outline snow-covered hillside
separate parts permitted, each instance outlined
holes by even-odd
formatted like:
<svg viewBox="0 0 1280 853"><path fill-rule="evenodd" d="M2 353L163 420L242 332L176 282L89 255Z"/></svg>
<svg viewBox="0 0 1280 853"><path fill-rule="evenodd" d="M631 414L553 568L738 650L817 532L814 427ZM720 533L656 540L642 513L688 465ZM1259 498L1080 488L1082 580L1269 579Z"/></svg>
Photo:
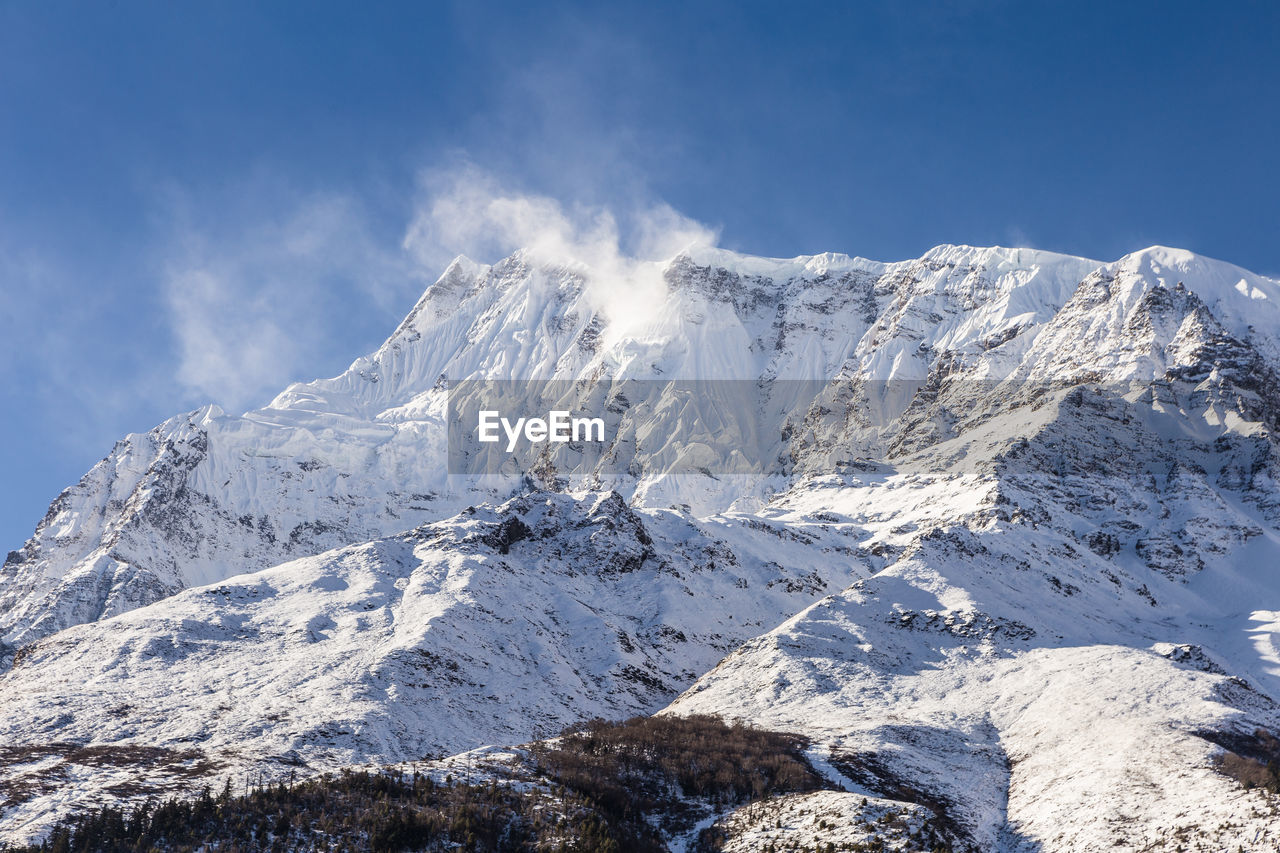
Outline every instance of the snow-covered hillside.
<svg viewBox="0 0 1280 853"><path fill-rule="evenodd" d="M644 312L611 318L608 287L584 266L517 255L489 267L456 260L381 348L335 378L290 386L267 407L235 418L209 407L125 439L55 505L0 575L0 618L8 670L0 679L0 743L13 745L0 772L0 831L23 838L76 802L189 787L233 772L279 774L522 742L578 718L658 712L715 712L810 736L833 774L905 814L931 809L977 850L1171 849L1198 841L1207 849L1275 849L1280 823L1265 798L1214 769L1221 744L1280 724L1280 474L1280 283L1182 251L1153 247L1108 264L1037 251L942 246L915 260L888 265L835 254L776 261L699 248L654 268L665 294ZM570 407L611 406L610 439L600 455L563 445L488 478L449 473L449 392L511 379L560 382ZM863 838L860 808L832 838Z"/></svg>
<svg viewBox="0 0 1280 853"><path fill-rule="evenodd" d="M182 783L192 764L221 771L258 764L266 772L421 759L487 744L524 741L534 732L552 733L583 717L623 718L655 710L738 645L866 571L840 533L817 529L802 535L819 564L784 568L772 559L786 552L772 529L740 531L736 550L715 534L724 524L698 525L670 511L636 513L615 493L580 498L534 491L492 509L478 508L441 522L191 590L110 620L68 629L22 651L0 694L0 743L20 743L41 732L61 743L127 743L139 740L187 757L168 770L122 760L109 776L77 766L74 750L51 751L34 765L7 769L9 786L51 786L50 797L105 796L121 784L157 791ZM10 822L47 817L47 801L5 814Z"/></svg>

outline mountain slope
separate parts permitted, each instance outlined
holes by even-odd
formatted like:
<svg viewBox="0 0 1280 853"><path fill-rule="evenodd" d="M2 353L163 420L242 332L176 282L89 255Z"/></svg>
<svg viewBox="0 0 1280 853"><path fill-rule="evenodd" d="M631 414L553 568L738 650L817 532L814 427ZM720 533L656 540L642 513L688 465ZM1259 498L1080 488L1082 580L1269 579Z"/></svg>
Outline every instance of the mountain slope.
<svg viewBox="0 0 1280 853"><path fill-rule="evenodd" d="M351 546L189 591L112 619L66 630L21 650L0 691L0 742L40 744L39 761L0 768L0 787L12 793L3 823L26 833L41 825L69 797L94 798L126 787L136 793L184 789L193 775L310 772L358 763L407 761L550 733L584 717L621 718L657 710L734 647L865 571L837 532L791 533L806 544L816 566L786 569L768 557L782 550L774 535L755 529L737 532L738 547L732 550L716 533L672 512L635 513L616 493L572 497L535 491L494 508L480 508L391 537ZM78 744L144 744L167 752L134 760L122 753L106 775L82 763Z"/></svg>
<svg viewBox="0 0 1280 853"><path fill-rule="evenodd" d="M68 626L121 613L183 589L446 517L477 498L448 499L452 485L445 475L445 378L579 379L607 376L709 380L793 378L824 381L850 367L873 378L915 378L928 372L920 347L925 325L940 310L952 319L942 337L952 345L1001 335L1015 310L1020 322L1047 315L1092 262L1028 251L942 247L919 261L885 265L832 255L774 262L709 251L682 256L656 272L665 278L669 296L646 317L629 323L627 336L614 340L588 270L571 265L538 264L521 252L489 268L458 259L430 289L383 346L336 378L291 386L264 409L231 418L214 407L174 418L145 435L129 435L77 485L60 495L25 547L10 553L0 573L0 640L13 648ZM667 490L644 497L663 471L653 470L618 487L652 506L671 503ZM737 494L698 494L701 512L726 508ZM481 494L505 498L511 486ZM1030 267L1015 265L1026 254Z"/></svg>
<svg viewBox="0 0 1280 853"><path fill-rule="evenodd" d="M889 265L836 255L773 261L699 248L654 268L666 295L643 314L611 319L607 291L588 268L518 254L490 267L456 261L382 347L337 378L291 386L266 408L234 419L212 409L173 419L146 436L130 436L54 506L32 540L4 564L0 616L13 665L0 679L0 741L12 744L0 780L15 805L0 815L0 831L26 837L79 800L188 788L221 774L310 772L347 763L397 761L536 737L576 718L658 712L720 713L809 737L832 779L906 815L932 812L953 835L978 850L1159 849L1160 843L1270 850L1280 828L1263 793L1247 791L1215 766L1228 746L1280 728L1280 452L1280 285L1229 265L1158 246L1108 264L1027 250L939 247L918 260ZM486 402L499 379L520 379L534 400L607 415L609 437L596 455L567 444L513 457L457 454L457 407ZM728 834L756 832L741 815L724 823ZM852 823L831 837L865 837Z"/></svg>

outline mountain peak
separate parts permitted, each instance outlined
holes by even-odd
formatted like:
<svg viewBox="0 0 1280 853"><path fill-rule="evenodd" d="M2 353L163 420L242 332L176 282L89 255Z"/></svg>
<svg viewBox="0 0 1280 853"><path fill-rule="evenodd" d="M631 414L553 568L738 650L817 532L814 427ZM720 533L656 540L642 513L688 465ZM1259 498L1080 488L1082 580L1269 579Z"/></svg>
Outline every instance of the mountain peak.
<svg viewBox="0 0 1280 853"><path fill-rule="evenodd" d="M582 717L700 711L783 727L810 739L815 766L863 787L943 813L967 850L1005 850L1011 827L1048 852L1138 848L1114 832L1138 830L1144 848L1182 814L1212 833L1201 849L1237 849L1280 829L1268 803L1224 774L1213 743L1274 759L1227 730L1280 732L1277 658L1280 540L1280 384L1276 282L1182 250L1154 246L1108 264L1034 249L941 245L917 259L888 264L832 253L777 260L694 246L667 263L545 264L524 250L488 266L456 258L382 346L337 377L293 385L266 409L233 418L206 407L127 438L52 505L31 539L0 572L0 739L18 759L0 768L0 788L29 798L0 816L0 840L28 836L58 810L119 791L184 791L216 777L319 773L348 764L420 760L424 753L521 742ZM451 438L476 433L458 401L534 420L560 408L600 416L606 438L552 445L523 432L531 453L460 451L481 465L458 472ZM505 393L528 378L557 380L552 403Z"/></svg>
<svg viewBox="0 0 1280 853"><path fill-rule="evenodd" d="M829 252L812 255L802 255L791 258L777 258L753 255L720 248L698 245L685 250L670 261L668 266L683 260L698 266L722 269L741 275L766 278L781 282L800 277L812 277L824 274L835 274L855 269L882 271L888 265L858 257L853 257L843 253Z"/></svg>

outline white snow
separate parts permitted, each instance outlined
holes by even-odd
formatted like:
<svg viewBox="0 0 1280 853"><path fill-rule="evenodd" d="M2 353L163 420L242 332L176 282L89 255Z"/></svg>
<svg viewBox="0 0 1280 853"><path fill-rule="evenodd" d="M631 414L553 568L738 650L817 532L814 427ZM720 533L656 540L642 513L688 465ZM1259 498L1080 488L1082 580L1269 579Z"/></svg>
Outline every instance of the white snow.
<svg viewBox="0 0 1280 853"><path fill-rule="evenodd" d="M1109 263L1024 249L939 246L916 260L886 264L837 254L771 260L700 248L665 265L666 297L642 318L608 318L591 295L588 266L540 267L522 252L489 267L458 258L382 346L338 377L290 386L265 408L234 417L210 406L124 439L55 505L0 576L0 742L14 747L0 784L22 793L0 810L0 838L29 838L75 804L103 802L119 784L164 794L243 772L284 774L519 743L590 715L709 711L811 736L817 768L849 791L806 794L725 818L731 849L758 849L782 820L799 837L855 844L889 811L902 815L895 845L942 809L960 841L981 850L1275 849L1280 825L1268 798L1218 773L1208 732L1280 731L1280 392L1280 283L1180 250L1153 247ZM446 462L447 385L466 378L576 380L587 396L635 379L654 390L608 452L639 451L622 474L570 455L547 456L560 492L528 490L521 476L451 477ZM777 430L752 434L750 407L723 390L730 379L765 390L750 400ZM120 747L110 760L76 758L82 745ZM166 749L143 761L123 747ZM752 454L787 462L766 472Z"/></svg>

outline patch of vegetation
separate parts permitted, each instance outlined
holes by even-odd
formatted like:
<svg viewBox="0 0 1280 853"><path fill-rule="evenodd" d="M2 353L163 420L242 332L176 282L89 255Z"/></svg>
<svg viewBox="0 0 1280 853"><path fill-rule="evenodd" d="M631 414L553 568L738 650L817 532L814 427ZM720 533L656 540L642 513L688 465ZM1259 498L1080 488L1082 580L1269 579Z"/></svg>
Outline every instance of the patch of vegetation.
<svg viewBox="0 0 1280 853"><path fill-rule="evenodd" d="M828 787L802 755L809 742L803 736L762 730L738 723L729 726L715 716L675 717L634 718L621 724L597 720L565 731L557 741L535 745L532 755L540 771L564 786L589 798L600 812L614 822L629 823L631 816L645 815L641 827L657 823L670 833L686 830L701 817L700 803L722 808L740 805L777 794L808 791ZM630 840L639 845L648 843L640 836ZM638 845L627 849L649 849Z"/></svg>
<svg viewBox="0 0 1280 853"><path fill-rule="evenodd" d="M937 838L937 849L949 853L955 848L949 839L966 839L966 831L952 816L952 806L947 800L935 792L928 791L899 776L890 769L888 765L871 755L861 754L842 754L832 756L832 765L845 776L890 799L920 805L932 812L935 817L929 824L930 838Z"/></svg>
<svg viewBox="0 0 1280 853"><path fill-rule="evenodd" d="M698 805L732 806L778 794L819 789L824 783L802 757L807 739L701 716L638 718L619 723L594 721L567 729L557 740L532 746L526 767L504 780L472 785L413 772L345 772L296 783L266 785L236 797L228 786L216 797L207 788L197 798L150 802L131 809L107 807L70 817L58 824L42 844L6 849L11 853L144 853L148 851L374 851L380 853L411 850L524 851L665 851L659 826L668 831L688 829L702 813Z"/></svg>
<svg viewBox="0 0 1280 853"><path fill-rule="evenodd" d="M1223 748L1225 752L1215 760L1216 768L1224 774L1236 780L1246 789L1261 788L1275 794L1280 792L1280 739L1262 729L1256 729L1252 735L1235 732L1197 732L1198 736Z"/></svg>
<svg viewBox="0 0 1280 853"><path fill-rule="evenodd" d="M56 790L77 767L102 768L143 768L154 773L163 774L173 780L208 778L222 767L197 750L179 750L137 745L114 745L86 746L61 742L0 747L0 765L10 770L10 775L0 782L0 801L13 805ZM157 788L125 781L113 787L110 792L118 796L135 796L156 792ZM26 772L12 772L15 767L26 764L35 765Z"/></svg>

